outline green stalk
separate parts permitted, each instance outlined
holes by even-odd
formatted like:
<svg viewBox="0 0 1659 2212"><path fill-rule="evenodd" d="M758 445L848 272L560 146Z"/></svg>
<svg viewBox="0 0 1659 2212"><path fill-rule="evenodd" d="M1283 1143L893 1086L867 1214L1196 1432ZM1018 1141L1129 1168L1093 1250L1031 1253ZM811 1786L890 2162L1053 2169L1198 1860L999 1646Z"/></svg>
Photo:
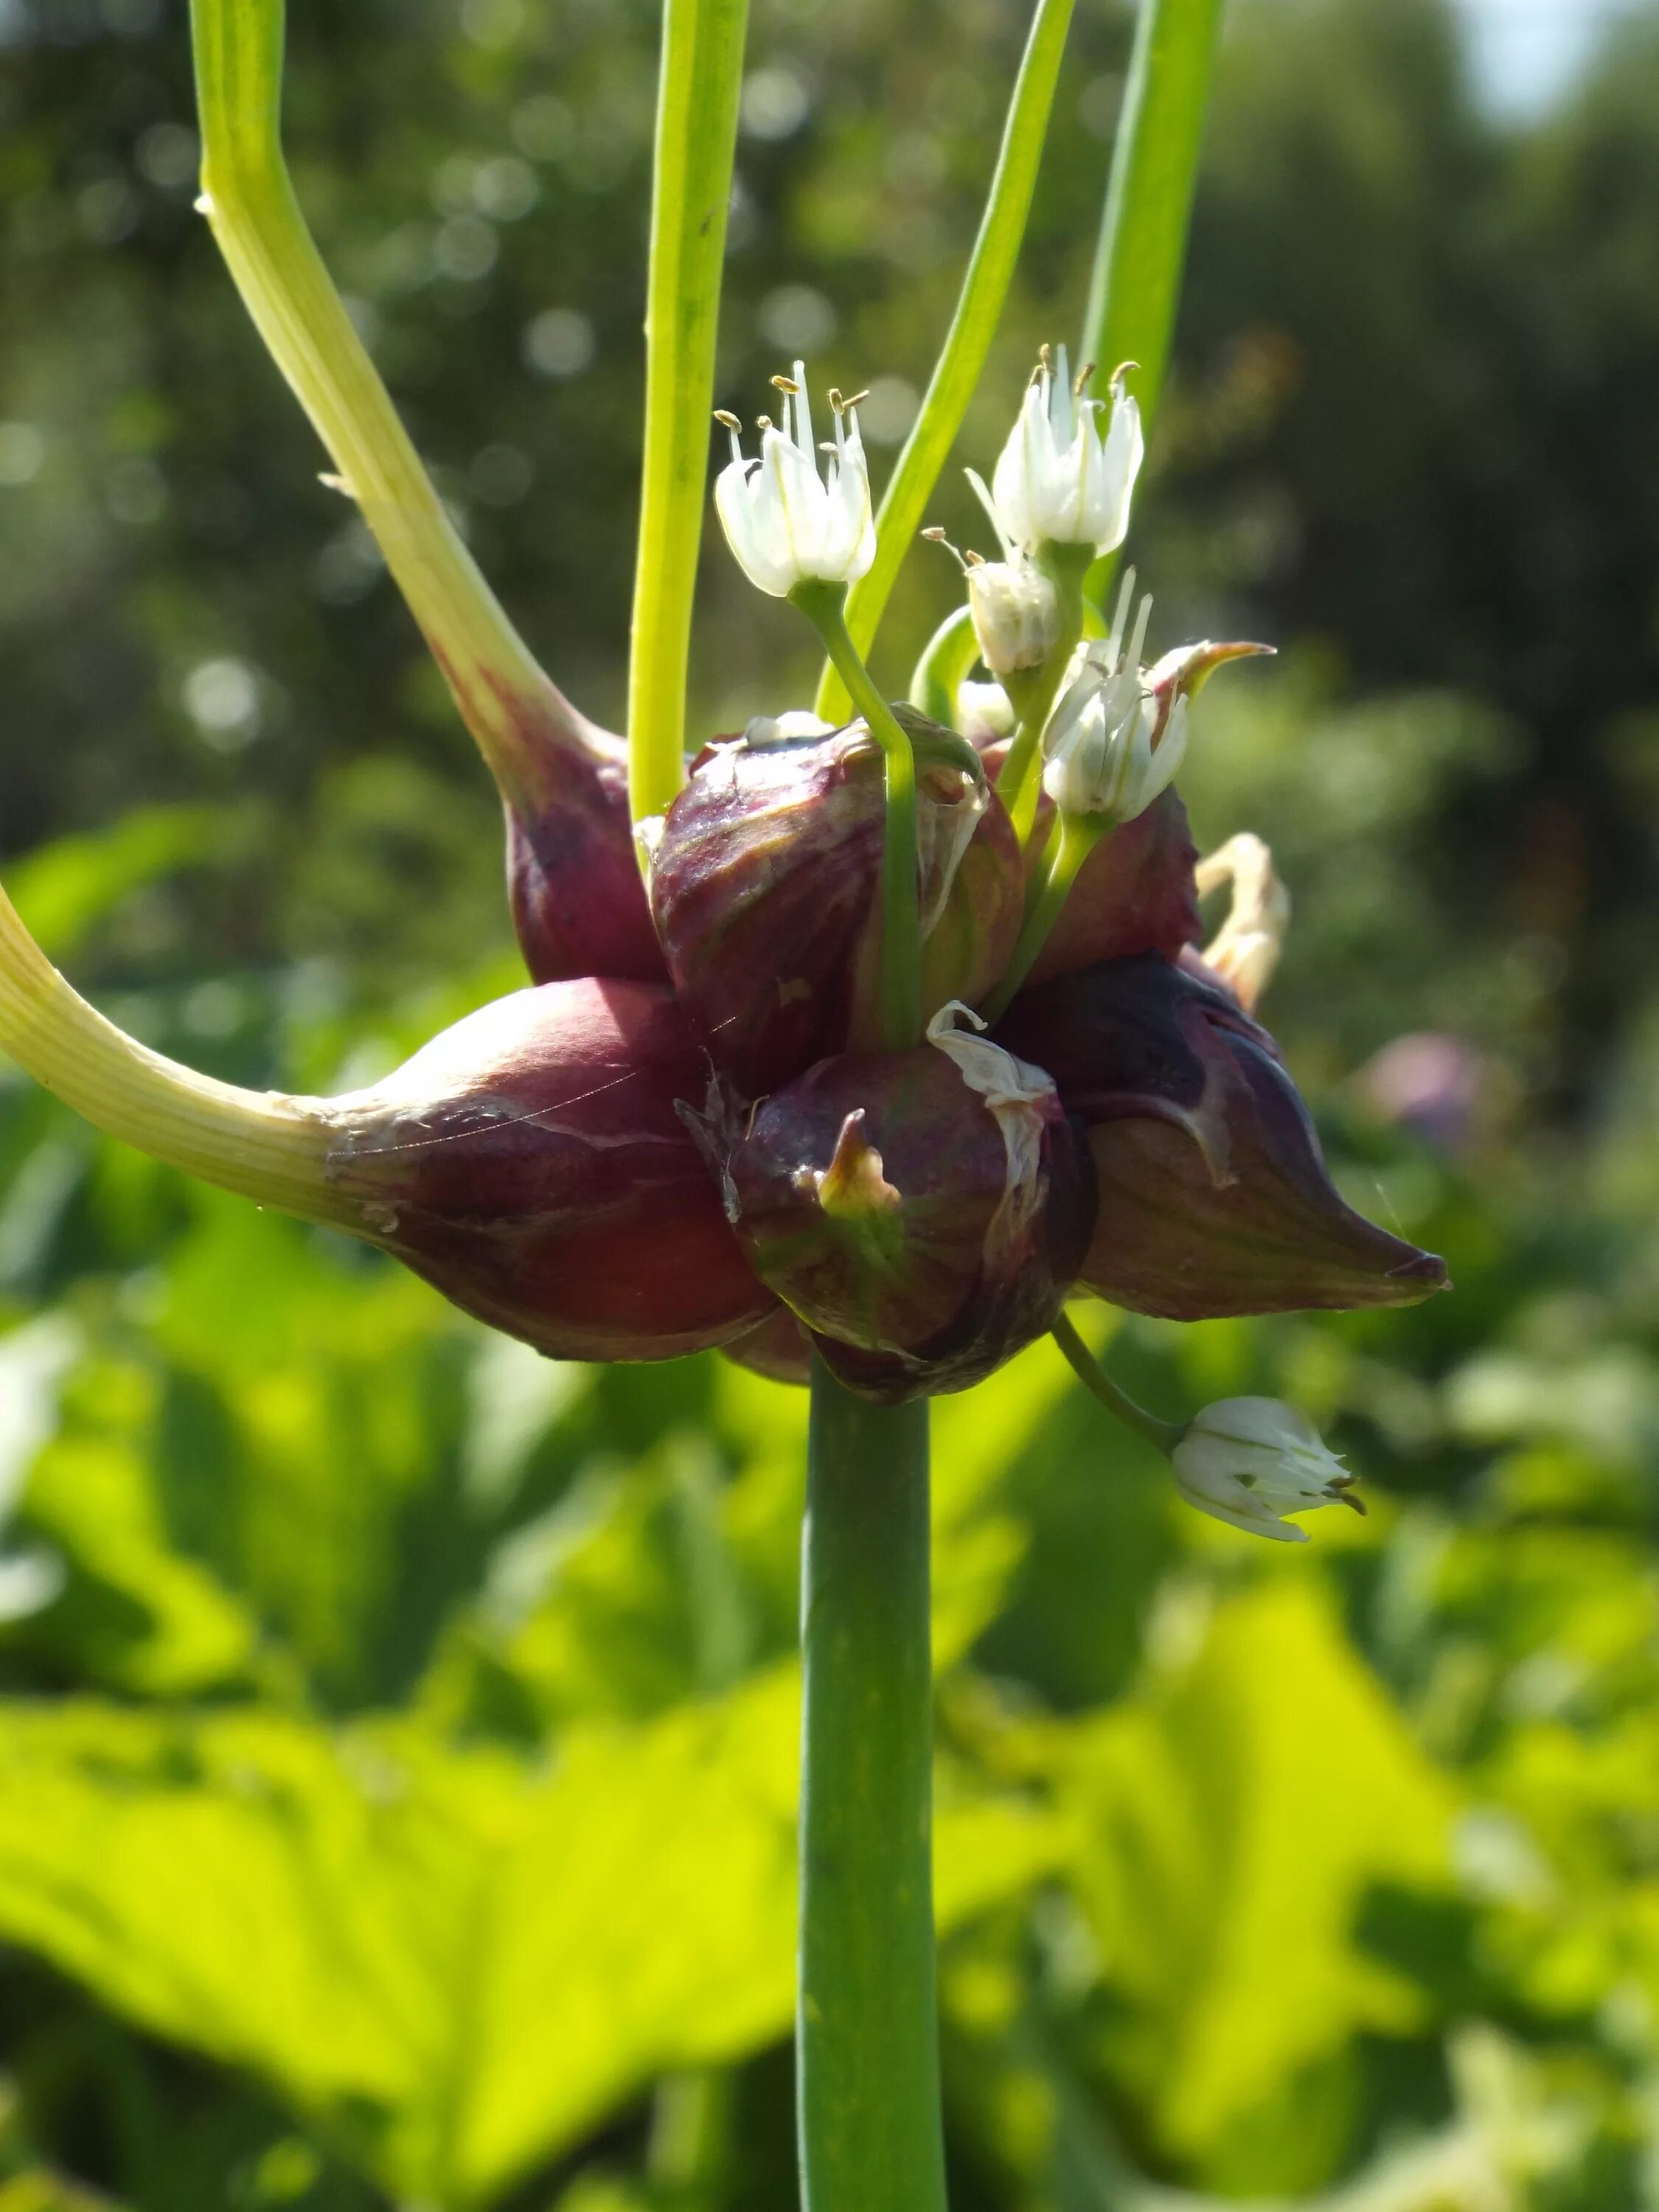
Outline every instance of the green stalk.
<svg viewBox="0 0 1659 2212"><path fill-rule="evenodd" d="M1054 585L1058 623L1054 643L1039 667L1004 678L1004 684L1020 720L998 778L997 789L1023 845L1030 840L1036 820L1040 787L1037 757L1042 734L1085 625L1085 577L1089 567L1089 548L1051 544L1040 548L1038 559Z"/></svg>
<svg viewBox="0 0 1659 2212"><path fill-rule="evenodd" d="M929 1630L928 1410L925 1400L895 1409L873 1406L844 1390L814 1358L802 1597L804 1696L798 2087L803 2212L945 2212L931 1862L932 1699Z"/></svg>
<svg viewBox="0 0 1659 2212"><path fill-rule="evenodd" d="M877 516L878 553L872 568L853 587L846 610L849 632L861 653L868 651L896 580L981 376L1009 289L1026 223L1074 0L1039 0L1011 100L987 203L952 320L915 424L896 463ZM832 662L821 678L815 710L831 723L845 719L848 701Z"/></svg>
<svg viewBox="0 0 1659 2212"><path fill-rule="evenodd" d="M1133 388L1149 434L1159 404L1172 337L1224 0L1142 0L1083 326L1082 357L1110 367L1129 360L1138 364ZM1091 576L1091 597L1103 598L1115 556L1107 556Z"/></svg>
<svg viewBox="0 0 1659 2212"><path fill-rule="evenodd" d="M1030 899L1022 928L1006 970L980 1011L988 1023L994 1023L1006 1010L1024 983L1060 914L1082 865L1103 835L1113 826L1109 817L1060 814L1060 834L1035 896Z"/></svg>
<svg viewBox="0 0 1659 2212"><path fill-rule="evenodd" d="M664 811L684 782L685 708L693 602L706 497L716 337L747 15L747 0L666 0L659 94L647 312L647 390L640 528L631 624L629 705L630 806L635 819Z"/></svg>
<svg viewBox="0 0 1659 2212"><path fill-rule="evenodd" d="M885 758L885 799L882 884L882 1030L884 1048L898 1052L921 1042L922 1028L916 788L913 748L908 737L873 684L847 629L843 613L844 586L810 582L796 586L790 599L811 619L852 702L863 714Z"/></svg>
<svg viewBox="0 0 1659 2212"><path fill-rule="evenodd" d="M1144 1408L1121 1389L1096 1360L1069 1317L1062 1312L1051 1331L1057 1346L1085 1388L1119 1419L1168 1457L1184 1434L1188 1425L1164 1422Z"/></svg>
<svg viewBox="0 0 1659 2212"><path fill-rule="evenodd" d="M957 728L957 693L978 655L979 648L970 610L965 604L946 617L926 647L913 673L908 695L911 706L945 728Z"/></svg>
<svg viewBox="0 0 1659 2212"><path fill-rule="evenodd" d="M285 24L283 0L191 0L193 48L203 149L201 205L252 321L331 456L342 489L356 501L454 693L463 716L507 799L535 805L550 760L537 732L569 733L582 726L512 625L452 524L333 286L304 221L288 173L279 137Z"/></svg>

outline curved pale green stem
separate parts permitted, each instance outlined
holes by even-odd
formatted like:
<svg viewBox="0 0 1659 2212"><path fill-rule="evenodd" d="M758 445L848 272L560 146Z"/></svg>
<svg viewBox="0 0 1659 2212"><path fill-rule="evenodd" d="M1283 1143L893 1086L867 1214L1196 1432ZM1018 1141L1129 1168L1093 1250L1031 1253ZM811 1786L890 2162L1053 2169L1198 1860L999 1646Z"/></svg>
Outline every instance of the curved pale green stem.
<svg viewBox="0 0 1659 2212"><path fill-rule="evenodd" d="M355 500L447 677L462 713L507 798L532 805L546 797L547 738L570 738L586 727L534 660L459 538L343 305L309 234L288 175L279 136L285 21L282 0L191 0L193 44L203 149L201 205L252 320L332 458L341 489Z"/></svg>
<svg viewBox="0 0 1659 2212"><path fill-rule="evenodd" d="M848 628L860 653L867 652L896 580L980 378L1011 283L1027 219L1074 0L1038 0L1008 111L995 172L953 319L915 422L896 463L877 517L878 550L874 565L853 587L847 607ZM844 719L848 701L832 663L820 680L816 711L831 722Z"/></svg>
<svg viewBox="0 0 1659 2212"><path fill-rule="evenodd" d="M1186 1424L1166 1423L1144 1408L1124 1391L1096 1360L1069 1317L1062 1312L1051 1330L1056 1344L1086 1389L1120 1420L1168 1456L1186 1432Z"/></svg>
<svg viewBox="0 0 1659 2212"><path fill-rule="evenodd" d="M647 313L647 391L641 514L631 627L629 702L630 805L635 819L664 811L684 782L685 708L693 603L706 498L716 337L747 14L746 0L665 0L659 95Z"/></svg>
<svg viewBox="0 0 1659 2212"><path fill-rule="evenodd" d="M814 1357L802 1587L804 1690L798 2073L803 2212L945 2212L931 1856L932 1710L929 1604L928 1411L925 1400L894 1409L871 1405L844 1389Z"/></svg>
<svg viewBox="0 0 1659 2212"><path fill-rule="evenodd" d="M1039 887L1030 899L1024 924L1006 970L980 1010L988 1022L994 1023L1006 1010L1024 983L1060 914L1083 863L1112 824L1108 816L1060 814L1059 836L1048 854Z"/></svg>
<svg viewBox="0 0 1659 2212"><path fill-rule="evenodd" d="M1149 434L1157 412L1170 354L1224 0L1142 0L1083 326L1081 356L1110 367L1129 360L1138 364L1132 386ZM1091 596L1103 598L1115 556L1107 556L1091 576Z"/></svg>
<svg viewBox="0 0 1659 2212"><path fill-rule="evenodd" d="M884 755L885 771L881 957L883 1044L887 1050L903 1050L921 1042L922 1017L915 768L911 741L871 678L845 625L843 586L818 582L798 585L789 596L814 624L852 702L864 716Z"/></svg>
<svg viewBox="0 0 1659 2212"><path fill-rule="evenodd" d="M326 1158L337 1128L319 1103L243 1090L197 1073L129 1038L82 1000L35 944L3 890L0 890L0 1048L44 1086L100 1129L203 1180L310 1220L356 1226L356 1208L326 1181Z"/></svg>

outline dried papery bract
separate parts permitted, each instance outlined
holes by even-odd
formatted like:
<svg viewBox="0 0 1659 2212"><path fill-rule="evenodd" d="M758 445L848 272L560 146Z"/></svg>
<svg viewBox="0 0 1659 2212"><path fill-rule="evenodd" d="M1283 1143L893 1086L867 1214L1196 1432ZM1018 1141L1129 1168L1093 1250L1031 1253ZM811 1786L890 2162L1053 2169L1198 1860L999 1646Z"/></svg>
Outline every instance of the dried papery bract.
<svg viewBox="0 0 1659 2212"><path fill-rule="evenodd" d="M1093 1209L1086 1164L1047 1076L969 1035L969 1064L933 1040L954 1031L957 1014L945 1011L930 1026L930 1043L906 1054L842 1055L822 1061L759 1106L729 1161L740 1233L757 1273L812 1331L827 1364L852 1387L886 1400L967 1387L1051 1326L1086 1243Z"/></svg>
<svg viewBox="0 0 1659 2212"><path fill-rule="evenodd" d="M881 872L885 830L883 755L862 722L835 732L775 740L773 726L705 751L666 818L653 855L652 908L680 1000L710 1054L738 1094L754 1099L776 1089L817 1057L880 1042ZM927 1014L951 997L977 995L1000 970L1018 932L1022 894L1021 863L1005 814L987 789L970 747L904 711L915 751L922 1003Z"/></svg>
<svg viewBox="0 0 1659 2212"><path fill-rule="evenodd" d="M1017 999L996 1033L1013 1050L1048 1067L1067 1109L1085 1122L1099 1190L1099 1222L1079 1277L1082 1286L1133 1310L1185 1320L1303 1309L1341 1309L1411 1304L1444 1286L1444 1263L1363 1218L1332 1185L1311 1120L1270 1038L1225 988L1154 956L1105 963L1055 980Z"/></svg>

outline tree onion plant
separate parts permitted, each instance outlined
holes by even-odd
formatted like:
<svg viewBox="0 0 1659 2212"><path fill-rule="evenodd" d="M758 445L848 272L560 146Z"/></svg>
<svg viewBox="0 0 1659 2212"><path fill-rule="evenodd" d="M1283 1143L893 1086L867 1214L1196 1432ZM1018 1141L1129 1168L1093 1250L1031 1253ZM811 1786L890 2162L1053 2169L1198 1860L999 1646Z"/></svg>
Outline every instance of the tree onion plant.
<svg viewBox="0 0 1659 2212"><path fill-rule="evenodd" d="M1092 1358L1066 1305L1088 1294L1173 1319L1411 1302L1441 1286L1442 1264L1357 1216L1330 1184L1307 1113L1256 1011L1289 911L1265 847L1244 832L1200 863L1175 786L1200 686L1251 643L1197 641L1147 658L1152 601L1116 564L1167 359L1220 0L1143 0L1088 307L1074 356L1058 333L1030 333L1033 376L981 477L990 554L957 550L963 603L928 645L905 701L882 696L866 656L959 431L1008 292L1061 65L1072 0L1038 0L962 294L915 426L876 507L854 392L816 390L807 363L781 368L751 425L714 406L715 344L745 29L744 0L665 0L646 321L647 375L626 738L595 727L534 661L453 528L311 242L281 151L283 0L192 0L204 214L256 325L378 543L499 788L507 822L507 893L532 984L445 1031L374 1088L331 1100L252 1093L204 1079L128 1040L76 995L0 896L0 1044L96 1124L210 1182L381 1246L481 1319L557 1358L644 1361L712 1349L812 1393L800 1629L805 1665L798 2032L799 2161L807 2212L939 2212L945 2203L931 1891L928 1409L1049 1332L1102 1407L1161 1449L1187 1501L1243 1530L1299 1541L1297 1513L1354 1498L1352 1477L1291 1407L1243 1398L1165 1419L1136 1406ZM826 659L816 701L763 698L740 734L689 727L686 678L713 452L713 507L743 572L813 626ZM1226 883L1233 911L1200 952L1198 891Z"/></svg>

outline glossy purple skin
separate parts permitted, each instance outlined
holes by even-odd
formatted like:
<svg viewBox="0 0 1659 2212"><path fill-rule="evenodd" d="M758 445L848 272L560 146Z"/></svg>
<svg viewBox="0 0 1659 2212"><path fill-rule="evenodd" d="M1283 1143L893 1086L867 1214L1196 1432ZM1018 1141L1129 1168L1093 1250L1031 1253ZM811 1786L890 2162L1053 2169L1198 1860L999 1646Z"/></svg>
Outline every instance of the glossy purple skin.
<svg viewBox="0 0 1659 2212"><path fill-rule="evenodd" d="M1445 1285L1444 1262L1374 1225L1348 1206L1331 1182L1311 1121L1269 1035L1196 960L1188 967L1145 955L1098 964L1020 994L997 1030L997 1040L1051 1073L1067 1109L1085 1123L1098 1186L1099 1217L1079 1277L1081 1285L1130 1310L1185 1320L1305 1309L1346 1309L1414 1303Z"/></svg>
<svg viewBox="0 0 1659 2212"><path fill-rule="evenodd" d="M553 1357L618 1360L666 1358L720 1345L766 1318L775 1301L751 1272L724 1213L720 1189L686 1116L706 1099L708 1070L666 986L588 978L528 988L489 1006L441 1035L383 1083L331 1109L338 1133L329 1162L330 1182L356 1206L358 1232L391 1250L466 1310Z"/></svg>
<svg viewBox="0 0 1659 2212"><path fill-rule="evenodd" d="M1052 1326L1086 1248L1094 1208L1088 1161L1053 1091L1030 1111L1041 1127L1034 1182L1018 1207L1006 1202L1010 1158L999 1121L945 1054L929 1045L903 1054L842 1055L822 1061L759 1106L729 1160L739 1236L757 1273L805 1323L829 1366L851 1388L888 1402L969 1387ZM877 1172L896 1198L874 1230L825 1214L813 1181L830 1168L852 1115L862 1115L859 1134L880 1155Z"/></svg>
<svg viewBox="0 0 1659 2212"><path fill-rule="evenodd" d="M652 908L678 999L724 1077L742 1098L764 1097L821 1057L878 1042L879 884L884 817L883 757L860 723L818 738L750 748L738 738L707 748L668 813L652 865ZM1018 850L1006 811L991 798L957 872L943 918L923 949L923 997L928 1012L951 996L978 997L1006 963L1019 927L1023 887ZM962 774L917 762L922 814L935 820L963 801ZM923 911L931 889L923 866Z"/></svg>
<svg viewBox="0 0 1659 2212"><path fill-rule="evenodd" d="M506 805L507 872L511 912L526 964L537 983L589 976L665 982L667 967L656 933L633 842L628 800L625 747L616 738L561 763L556 798L524 813L514 804Z"/></svg>
<svg viewBox="0 0 1659 2212"><path fill-rule="evenodd" d="M1135 819L1108 833L1085 860L1055 926L1036 957L1026 988L1097 962L1156 951L1170 961L1203 935L1194 874L1198 857L1183 801L1171 787ZM1029 848L1029 868L1034 869L1054 819L1054 807L1045 793L1038 801L1036 836ZM981 748L988 772L994 782L1009 749L1000 738Z"/></svg>

